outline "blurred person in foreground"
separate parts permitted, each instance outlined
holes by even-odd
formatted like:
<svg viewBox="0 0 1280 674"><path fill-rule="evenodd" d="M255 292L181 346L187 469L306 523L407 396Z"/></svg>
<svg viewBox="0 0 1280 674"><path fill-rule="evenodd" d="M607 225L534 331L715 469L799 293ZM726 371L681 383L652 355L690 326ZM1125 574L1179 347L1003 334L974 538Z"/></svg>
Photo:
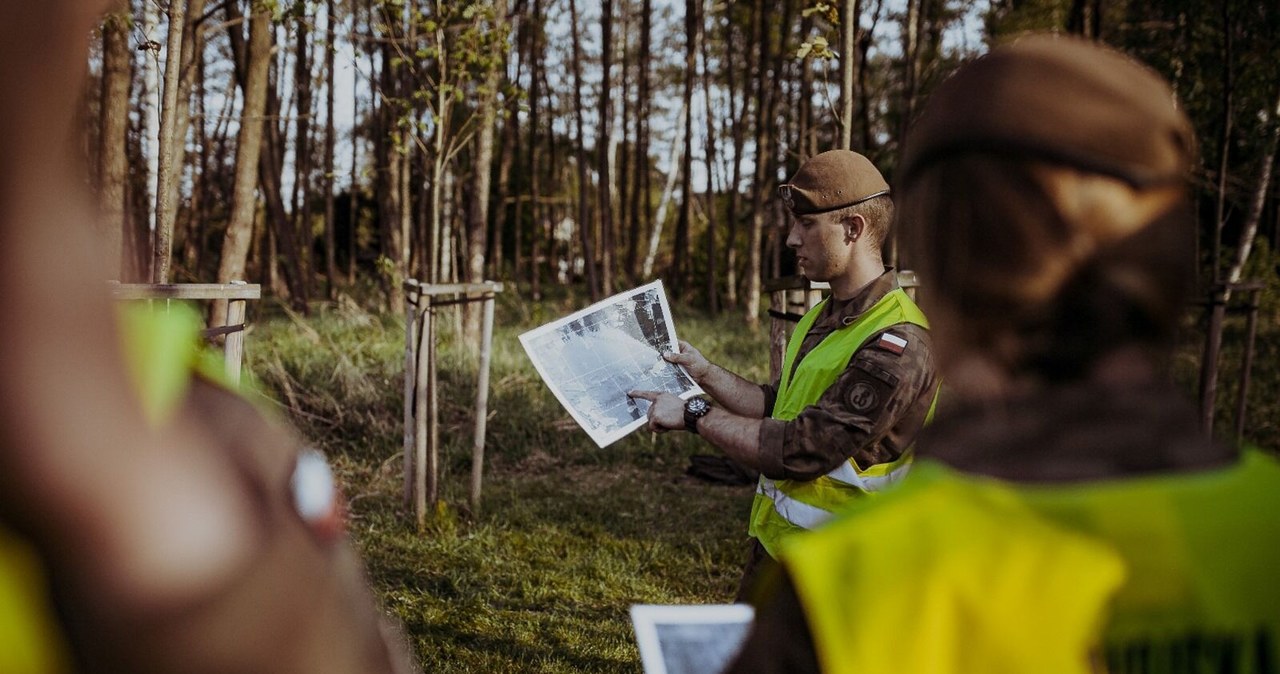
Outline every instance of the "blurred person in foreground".
<svg viewBox="0 0 1280 674"><path fill-rule="evenodd" d="M176 348L166 356L153 349L144 362L128 362L123 352L148 349L123 341L91 234L94 217L77 163L73 128L86 66L88 37L107 3L78 0L0 0L0 272L0 286L9 319L0 333L0 660L4 674L36 672L408 672L414 667L395 626L380 612L358 559L341 530L339 504L323 459L301 451L297 439L229 390L193 372L193 349ZM144 332L135 337L164 351L175 344Z"/></svg>
<svg viewBox="0 0 1280 674"><path fill-rule="evenodd" d="M734 461L760 474L749 523L750 548L737 599L748 598L786 538L819 525L846 504L892 485L909 471L915 437L932 411L938 386L927 320L898 283L895 271L884 264L882 248L894 221L894 206L886 180L866 157L850 150L831 150L807 159L778 193L793 216L785 243L794 250L805 278L830 284L830 295L806 313L789 339L778 382L761 386L713 364L686 342L665 358L682 366L719 404L714 408L698 397L685 402L670 393L634 390L630 395L654 402L648 412L650 430L661 431L682 429L698 433Z"/></svg>
<svg viewBox="0 0 1280 674"><path fill-rule="evenodd" d="M922 304L931 319L943 374L956 394L921 436L916 470L894 492L854 505L822 529L787 542L780 554L785 573L772 594L757 605L757 622L730 672L1263 672L1280 668L1280 464L1256 449L1231 447L1206 437L1194 410L1162 373L1195 271L1187 181L1194 157L1193 130L1162 78L1119 53L1073 39L1032 36L1003 47L962 67L936 90L908 136L899 185L914 260L922 277Z"/></svg>

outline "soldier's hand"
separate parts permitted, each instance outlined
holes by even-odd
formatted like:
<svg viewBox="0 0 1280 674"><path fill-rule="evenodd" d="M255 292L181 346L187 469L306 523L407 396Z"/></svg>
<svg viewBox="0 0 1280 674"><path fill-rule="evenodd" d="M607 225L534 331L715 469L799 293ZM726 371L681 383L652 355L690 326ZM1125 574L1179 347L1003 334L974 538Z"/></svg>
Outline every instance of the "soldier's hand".
<svg viewBox="0 0 1280 674"><path fill-rule="evenodd" d="M639 390L629 391L627 395L633 398L648 400L651 404L648 413L648 429L654 432L663 432L669 430L681 430L685 428L684 419L684 401L677 396L666 392Z"/></svg>
<svg viewBox="0 0 1280 674"><path fill-rule="evenodd" d="M679 340L680 351L664 353L663 357L669 362L683 366L692 378L700 384L713 366L698 350L683 340Z"/></svg>

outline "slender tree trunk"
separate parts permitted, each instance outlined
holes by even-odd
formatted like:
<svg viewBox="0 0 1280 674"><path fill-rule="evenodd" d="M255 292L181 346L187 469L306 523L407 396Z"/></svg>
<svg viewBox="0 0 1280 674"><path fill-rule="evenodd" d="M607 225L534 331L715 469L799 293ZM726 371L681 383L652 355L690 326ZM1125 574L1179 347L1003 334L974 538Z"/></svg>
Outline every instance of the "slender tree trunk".
<svg viewBox="0 0 1280 674"><path fill-rule="evenodd" d="M841 0L841 40L840 63L841 89L840 104L840 148L853 149L854 110L857 96L855 88L859 80L858 31L861 12L861 0Z"/></svg>
<svg viewBox="0 0 1280 674"><path fill-rule="evenodd" d="M143 35L149 40L141 47L143 64L142 119L145 136L146 186L146 197L145 204L149 235L146 277L155 280L154 262L157 248L158 222L157 206L161 131L160 126L161 106L159 54L162 46L156 39L158 30L158 7L155 3L143 2Z"/></svg>
<svg viewBox="0 0 1280 674"><path fill-rule="evenodd" d="M494 152L494 139L499 99L498 91L505 68L507 17L507 0L496 0L493 5L494 16L491 30L500 36L500 47L482 85L482 98L476 103L480 109L479 124L475 138L475 177L472 185L467 234L468 240L465 278L467 282L478 283L484 280L491 188L491 177ZM475 346L479 344L482 314L482 303L469 303L465 306L464 344Z"/></svg>
<svg viewBox="0 0 1280 674"><path fill-rule="evenodd" d="M871 121L871 109L870 94L867 80L868 74L868 67L859 67L857 72L858 82L857 88L859 104L858 104L860 127L862 138L861 150L864 154L870 151L875 147ZM869 28L866 32L861 34L858 41L859 63L865 65L868 60L868 54L873 42L873 36L883 9L883 0L877 0L876 8Z"/></svg>
<svg viewBox="0 0 1280 674"><path fill-rule="evenodd" d="M336 40L335 19L335 0L326 0L326 22L327 32L325 48L326 106L326 119L324 157L324 228L326 291L328 299L332 300L336 298L336 287L338 276L336 261L336 236L334 180L335 168L335 62ZM355 140L353 136L352 141L354 146Z"/></svg>
<svg viewBox="0 0 1280 674"><path fill-rule="evenodd" d="M614 254L615 242L613 208L613 184L610 168L612 106L612 56L614 48L613 21L613 0L601 0L602 13L601 22L601 42L602 48L601 61L602 85L598 100L598 131L596 140L598 181L597 199L600 227L601 271L600 278L603 296L612 294L614 285Z"/></svg>
<svg viewBox="0 0 1280 674"><path fill-rule="evenodd" d="M540 202L541 197L540 136L541 128L540 119L541 99L540 86L542 77L544 34L541 10L541 0L532 0L531 14L528 18L530 34L530 88L529 101L530 111L528 135L529 139L528 168L530 184L530 236L532 240L528 268L531 294L534 301L541 301L541 278L543 253L542 246L545 241L547 248L546 257L550 258L551 240L543 236L544 223L547 218ZM515 251L516 257L515 264L518 277L522 258L520 251L523 243L517 229Z"/></svg>
<svg viewBox="0 0 1280 674"><path fill-rule="evenodd" d="M660 241L666 220L667 211L674 194L677 178L681 172L673 171L667 173L667 180L659 200L653 224L650 230L649 245L643 265L643 275L646 279L652 274ZM673 166L683 163L682 151L684 147L684 138L678 136L672 142L668 166ZM682 118L686 114L683 108L677 117ZM683 132L683 124L679 129Z"/></svg>
<svg viewBox="0 0 1280 674"><path fill-rule="evenodd" d="M694 197L692 184L693 146L693 94L696 75L697 33L698 17L697 0L685 0L685 32L686 38L683 104L683 158L681 162L681 203L676 225L673 250L674 293L680 299L687 300L689 282L690 232Z"/></svg>
<svg viewBox="0 0 1280 674"><path fill-rule="evenodd" d="M249 21L249 34L245 65L244 91L240 128L236 150L235 173L230 216L222 248L217 280L221 283L244 279L249 248L253 237L253 226L257 203L255 196L264 128L263 116L266 109L267 87L271 56L272 26L270 9L259 6L254 8ZM212 325L222 325L226 318L226 301L214 302Z"/></svg>
<svg viewBox="0 0 1280 674"><path fill-rule="evenodd" d="M651 216L651 167L649 153L649 127L651 88L652 0L642 0L638 62L639 78L638 95L635 114L636 144L634 164L634 183L631 205L631 226L626 254L626 267L630 270L636 270L643 232L652 232L654 225ZM649 257L642 275L648 278L652 263Z"/></svg>
<svg viewBox="0 0 1280 674"><path fill-rule="evenodd" d="M108 271L114 279L125 281L124 240L127 225L126 208L129 161L127 154L131 75L128 27L129 21L129 0L115 0L111 12L103 23L103 71L100 98L99 141L97 179L99 194L101 231Z"/></svg>
<svg viewBox="0 0 1280 674"><path fill-rule="evenodd" d="M163 90L163 104L161 110L159 144L156 149L158 154L158 171L156 195L156 244L153 252L152 283L168 283L172 249L172 241L177 208L177 194L176 185L181 172L182 154L176 134L177 105L182 62L183 27L186 13L186 0L170 0L168 22L169 27L166 51Z"/></svg>
<svg viewBox="0 0 1280 674"><path fill-rule="evenodd" d="M771 79L768 74L773 49L767 3L762 0L754 0L754 19L757 50L756 57L756 107L757 111L755 140L756 156L752 195L752 213L748 239L748 256L745 303L745 317L748 327L753 331L758 328L763 268L762 263L762 248L765 223L767 217L765 195L772 187L770 179L773 163L773 115Z"/></svg>
<svg viewBox="0 0 1280 674"><path fill-rule="evenodd" d="M594 228L590 215L588 193L590 187L584 136L584 113L582 97L583 82L582 77L582 61L577 4L577 0L569 0L570 11L572 54L572 64L574 87L575 140L578 188L578 224L583 250L584 263L589 296L593 302L600 299L602 290L597 271L595 243L592 233Z"/></svg>
<svg viewBox="0 0 1280 674"><path fill-rule="evenodd" d="M617 174L614 183L617 192L614 230L617 238L614 243L615 259L620 261L617 272L621 285L634 286L636 281L634 270L626 267L626 252L630 244L630 203L634 188L632 176L634 153L634 146L631 139L633 107L632 88L632 59L631 38L633 14L630 0L625 0L620 4L619 33L621 37L618 41L620 110L618 133L614 138L618 147L615 159Z"/></svg>
<svg viewBox="0 0 1280 674"><path fill-rule="evenodd" d="M363 190L360 184L360 151L362 140L356 130L360 122L360 100L358 85L352 97L352 109L353 129L351 143L351 164L349 180L349 228L346 242L347 252L347 283L354 286L356 274L358 252L357 247L360 218L360 201ZM358 34L360 27L360 13L362 9L366 18L371 16L370 0L361 0L352 4L352 35ZM366 89L373 92L374 86L372 69L375 61L375 48L373 40L368 40L366 44L365 56L370 69L370 77ZM371 95L369 116L377 130L377 106ZM352 48L352 61L358 63L361 55L360 47L353 41ZM365 29L371 34L370 21L366 20ZM400 305L393 305L393 310L398 309Z"/></svg>
<svg viewBox="0 0 1280 674"><path fill-rule="evenodd" d="M291 227L297 238L296 254L298 258L294 262L301 284L309 285L312 234L311 217L314 164L312 141L314 108L314 89L312 83L312 53L313 43L310 37L310 19L297 21L295 49L294 85L296 93L296 111L294 157L294 173ZM309 287L303 295L309 295Z"/></svg>
<svg viewBox="0 0 1280 674"><path fill-rule="evenodd" d="M381 255L378 276L391 310L403 306L404 298L402 284L405 275L406 261L402 259L403 244L399 225L401 206L400 174L404 163L400 161L399 149L405 137L396 123L400 113L393 101L400 97L400 66L390 42L401 38L403 33L401 23L395 11L389 11L383 0L378 10L387 29L379 48L380 66L376 109L377 125L374 137L375 151L375 180L378 210L377 217Z"/></svg>
<svg viewBox="0 0 1280 674"><path fill-rule="evenodd" d="M1233 115L1234 72L1233 61L1233 23L1228 7L1230 3L1222 2L1221 9L1223 22L1222 89L1223 122L1220 143L1220 156L1216 202L1216 216L1213 230L1212 255L1212 280L1215 285L1220 281L1221 267L1221 245L1222 231L1225 225L1225 209Z"/></svg>
<svg viewBox="0 0 1280 674"><path fill-rule="evenodd" d="M717 199L714 178L716 171L716 129L713 100L713 91L710 72L711 68L709 44L712 32L706 26L707 21L714 21L713 13L715 6L713 1L710 10L706 11L704 20L698 22L701 41L702 67L702 80L705 109L705 159L706 171L705 194L706 232L705 236L706 248L706 275L705 290L707 297L707 309L713 315L719 312L719 299L717 289L717 244L716 239L717 219L716 215Z"/></svg>
<svg viewBox="0 0 1280 674"><path fill-rule="evenodd" d="M259 166L258 173L259 196L272 228L268 249L277 244L282 250L278 257L272 249L264 258L268 286L274 285L275 263L282 258L284 263L284 275L290 301L296 311L307 312L308 291L297 233L284 207L281 184L283 168L283 144L276 121L280 116L280 101L272 83L271 70L274 60L271 53L275 30L271 22L271 8L267 6L266 48L265 106L255 117L263 122L260 126L259 146L254 155ZM233 29L229 34L237 79L244 90L248 90L251 67L248 63L252 46L245 48L243 36ZM243 17L236 2L224 4L229 20L237 25ZM263 10L255 4L250 23L258 20L257 14Z"/></svg>
<svg viewBox="0 0 1280 674"><path fill-rule="evenodd" d="M739 221L740 188L742 180L742 163L745 144L746 123L743 119L748 108L747 91L749 80L749 65L744 64L742 80L737 77L739 70L734 64L735 59L727 59L725 66L729 111L729 120L733 158L731 166L726 215L728 222L725 249L725 288L727 305L734 306L738 305L737 244ZM725 23L725 45L735 44L738 34L735 22L730 20Z"/></svg>
<svg viewBox="0 0 1280 674"><path fill-rule="evenodd" d="M1227 282L1233 284L1239 282L1254 243L1270 186L1278 146L1280 146L1280 94L1265 122L1269 132L1257 184L1251 202L1249 212L1241 233L1234 260L1227 276Z"/></svg>

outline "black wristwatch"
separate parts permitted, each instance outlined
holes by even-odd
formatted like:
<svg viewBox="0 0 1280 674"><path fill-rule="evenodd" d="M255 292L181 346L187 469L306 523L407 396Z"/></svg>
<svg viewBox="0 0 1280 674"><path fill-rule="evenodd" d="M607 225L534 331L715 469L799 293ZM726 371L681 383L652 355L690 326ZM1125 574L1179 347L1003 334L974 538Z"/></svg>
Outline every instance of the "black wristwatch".
<svg viewBox="0 0 1280 674"><path fill-rule="evenodd" d="M703 398L694 397L686 401L684 409L684 418L686 430L695 434L698 434L697 425L697 421L708 414L711 408L710 404Z"/></svg>

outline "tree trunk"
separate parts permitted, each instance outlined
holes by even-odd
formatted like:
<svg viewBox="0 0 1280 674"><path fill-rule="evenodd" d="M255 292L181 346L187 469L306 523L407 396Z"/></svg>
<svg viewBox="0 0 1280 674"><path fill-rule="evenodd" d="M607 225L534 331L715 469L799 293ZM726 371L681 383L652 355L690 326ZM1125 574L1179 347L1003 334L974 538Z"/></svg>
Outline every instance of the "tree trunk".
<svg viewBox="0 0 1280 674"><path fill-rule="evenodd" d="M858 31L861 12L861 0L842 0L841 5L841 41L840 64L841 87L840 104L840 148L853 149L854 114L856 95L856 85L859 80Z"/></svg>
<svg viewBox="0 0 1280 674"><path fill-rule="evenodd" d="M161 108L159 142L156 148L158 170L156 196L156 242L153 250L152 283L168 283L171 260L173 231L176 218L177 194L176 185L181 172L181 148L176 133L177 105L182 63L183 29L186 11L186 0L170 0L168 11L168 33L163 84L163 103Z"/></svg>
<svg viewBox="0 0 1280 674"><path fill-rule="evenodd" d="M657 252L666 220L666 214L675 189L676 179L680 172L670 171L662 193L660 197L650 234L648 249L643 265L643 276L648 279L653 272ZM683 163L682 151L684 146L684 138L677 136L672 142L668 166L673 166L679 163ZM686 111L683 107L678 116L682 119ZM683 125L679 128L682 134L684 129Z"/></svg>
<svg viewBox="0 0 1280 674"><path fill-rule="evenodd" d="M643 0L640 19L640 37L638 59L638 95L635 111L635 143L633 181L630 209L630 228L626 253L626 268L634 273L638 261L643 232L651 232L653 228L650 206L651 192L651 176L649 152L649 130L651 73L652 9L651 0ZM643 274L646 279L650 274L651 260L645 267Z"/></svg>
<svg viewBox="0 0 1280 674"><path fill-rule="evenodd" d="M97 178L99 193L101 231L107 272L115 279L126 282L123 244L127 226L126 208L129 161L127 154L131 74L130 64L132 56L129 47L129 0L115 0L112 10L103 23L102 80L100 98L99 141Z"/></svg>
<svg viewBox="0 0 1280 674"><path fill-rule="evenodd" d="M733 157L730 173L726 214L728 222L724 260L726 302L727 306L736 306L738 302L738 275L737 244L739 221L740 187L742 179L742 163L745 144L746 123L743 119L748 107L749 65L744 63L742 79L738 78L739 70L730 59L725 65L729 111L729 120ZM725 26L725 45L736 44L738 35L736 22L728 20Z"/></svg>
<svg viewBox="0 0 1280 674"><path fill-rule="evenodd" d="M1220 281L1221 265L1221 245L1222 231L1225 225L1225 209L1233 115L1234 70L1233 65L1233 26L1228 7L1229 3L1223 2L1221 9L1223 22L1222 91L1223 121L1220 142L1220 156L1216 202L1216 216L1213 230L1212 255L1212 280L1215 285Z"/></svg>
<svg viewBox="0 0 1280 674"><path fill-rule="evenodd" d="M701 40L703 94L705 106L705 163L706 167L705 200L706 228L705 238L706 246L706 274L705 291L708 311L713 315L719 312L719 300L717 288L716 197L714 178L716 163L716 138L713 94L710 69L709 44L712 32L706 27L706 21L714 21L713 15L715 4L713 2L703 21L698 21Z"/></svg>
<svg viewBox="0 0 1280 674"><path fill-rule="evenodd" d="M406 266L401 254L403 246L399 224L400 214L400 174L402 167L398 148L403 144L404 137L396 122L400 112L393 101L399 97L400 66L396 60L390 41L399 39L402 33L400 23L383 6L379 11L384 15L382 21L387 27L378 51L380 61L378 91L375 96L377 121L374 135L375 187L379 241L381 254L377 273L390 309L395 310L404 305L403 284ZM379 23L372 18L370 23Z"/></svg>
<svg viewBox="0 0 1280 674"><path fill-rule="evenodd" d="M1244 267L1251 252L1261 219L1267 195L1269 191L1278 146L1280 146L1280 96L1278 96L1272 110L1265 120L1269 133L1257 184L1251 202L1249 212L1241 233L1234 260L1226 279L1229 284L1239 283Z"/></svg>
<svg viewBox="0 0 1280 674"><path fill-rule="evenodd" d="M589 296L592 302L602 299L602 291L597 272L595 243L592 233L594 228L590 215L588 193L590 188L584 136L584 111L582 97L583 82L582 77L582 61L577 4L576 0L569 0L570 11L572 54L572 64L574 87L573 97L575 121L575 137L578 191L578 225L583 251L584 264Z"/></svg>
<svg viewBox="0 0 1280 674"><path fill-rule="evenodd" d="M324 193L325 223L324 228L326 288L328 300L336 299L336 287L338 276L336 261L336 236L334 180L335 166L335 52L336 48L335 13L335 0L326 0L327 35L325 49L326 103L326 120L324 158ZM354 200L355 194L353 189L350 196ZM356 142L353 133L352 144ZM353 117L353 124L357 123Z"/></svg>
<svg viewBox="0 0 1280 674"><path fill-rule="evenodd" d="M530 201L531 249L528 266L531 296L536 301L541 301L542 244L546 242L548 259L551 247L550 239L542 237L546 216L541 205L540 154L540 86L543 68L542 58L544 41L541 8L541 0L533 0L529 19L530 45L529 143L528 162ZM522 256L520 252L523 244L518 229L515 238L515 266L519 277Z"/></svg>
<svg viewBox="0 0 1280 674"><path fill-rule="evenodd" d="M683 157L680 165L681 183L681 203L676 225L673 250L673 290L676 297L682 300L688 300L689 281L690 233L694 197L692 184L693 104L694 83L696 76L697 31L698 19L697 0L685 0L685 32L686 38L683 107Z"/></svg>
<svg viewBox="0 0 1280 674"><path fill-rule="evenodd" d="M221 283L228 283L234 280L244 280L247 258L253 235L253 226L257 203L255 196L264 129L263 117L266 109L268 77L271 58L272 25L270 9L259 6L254 8L250 18L241 122L237 143L234 182L229 220L223 244L217 279ZM219 325L226 322L226 301L216 301L214 306L211 324Z"/></svg>
<svg viewBox="0 0 1280 674"><path fill-rule="evenodd" d="M310 19L296 21L295 65L293 83L297 94L295 119L294 174L292 201L292 218L288 219L297 241L295 254L297 258L292 265L302 285L309 285L312 232L311 225L311 197L314 160L312 146L312 121L314 110L314 93L312 83L312 41L310 37ZM309 294L309 288L302 291L304 296Z"/></svg>
<svg viewBox="0 0 1280 674"><path fill-rule="evenodd" d="M507 0L494 0L491 30L498 35L499 51L492 55L496 58L490 65L481 88L482 94L476 104L479 108L479 124L475 138L474 180L472 184L467 233L468 241L465 280L471 283L478 283L484 280L491 192L491 178L494 150L494 138L499 98L498 93L506 63L505 55L507 22ZM464 304L465 322L463 331L464 343L473 347L479 344L483 304L474 302Z"/></svg>
<svg viewBox="0 0 1280 674"><path fill-rule="evenodd" d="M143 63L142 118L145 154L146 195L145 204L149 236L147 252L146 277L152 281L155 277L154 261L157 248L157 214L156 209L158 193L161 101L160 95L159 54L162 45L152 37L158 33L158 7L155 3L143 2L142 30L148 41L141 46Z"/></svg>
<svg viewBox="0 0 1280 674"><path fill-rule="evenodd" d="M772 50L772 39L769 32L771 23L768 19L768 9L764 0L754 0L754 19L757 50L756 57L756 132L755 136L756 156L752 196L752 213L748 239L748 257L744 313L747 325L753 331L758 328L763 268L762 263L762 249L765 221L767 217L765 195L772 186L770 179L773 163L773 112L771 79L768 75Z"/></svg>
<svg viewBox="0 0 1280 674"><path fill-rule="evenodd" d="M612 56L614 48L613 21L613 0L602 0L601 37L602 52L601 59L602 85L598 99L598 131L596 140L598 183L597 199L600 226L601 274L602 295L612 294L614 285L614 252L615 242L613 210L613 185L610 168L610 153L612 142L610 132L612 95Z"/></svg>

